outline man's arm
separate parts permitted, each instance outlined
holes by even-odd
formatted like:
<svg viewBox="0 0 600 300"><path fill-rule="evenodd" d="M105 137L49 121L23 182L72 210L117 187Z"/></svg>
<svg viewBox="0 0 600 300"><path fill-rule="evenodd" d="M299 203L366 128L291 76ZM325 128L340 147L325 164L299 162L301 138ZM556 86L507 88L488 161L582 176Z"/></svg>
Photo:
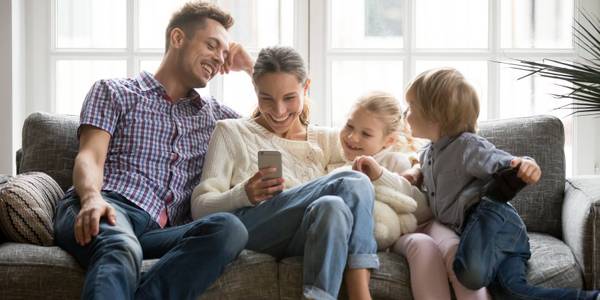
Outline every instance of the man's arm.
<svg viewBox="0 0 600 300"><path fill-rule="evenodd" d="M81 208L76 218L75 227L75 237L77 242L83 246L89 243L93 237L99 233L99 226L100 218L106 217L110 225L116 225L116 215L113 207L104 200L100 193L102 187L104 162L107 154L110 138L110 134L105 131L89 125L83 125L81 128L79 152L75 159L73 174L73 181L75 189L80 199Z"/></svg>

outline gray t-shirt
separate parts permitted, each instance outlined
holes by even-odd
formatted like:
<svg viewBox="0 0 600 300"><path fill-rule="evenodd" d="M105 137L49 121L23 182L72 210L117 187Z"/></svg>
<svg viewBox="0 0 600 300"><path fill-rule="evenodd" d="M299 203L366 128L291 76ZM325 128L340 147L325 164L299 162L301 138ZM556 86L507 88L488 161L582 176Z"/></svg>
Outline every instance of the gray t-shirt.
<svg viewBox="0 0 600 300"><path fill-rule="evenodd" d="M427 195L432 212L436 219L459 233L462 229L466 211L479 201L482 188L496 171L503 167L509 166L511 161L515 157L497 148L484 138L472 133L465 132L457 136L440 138L437 142L426 145L420 157L422 172L424 177L423 188Z"/></svg>

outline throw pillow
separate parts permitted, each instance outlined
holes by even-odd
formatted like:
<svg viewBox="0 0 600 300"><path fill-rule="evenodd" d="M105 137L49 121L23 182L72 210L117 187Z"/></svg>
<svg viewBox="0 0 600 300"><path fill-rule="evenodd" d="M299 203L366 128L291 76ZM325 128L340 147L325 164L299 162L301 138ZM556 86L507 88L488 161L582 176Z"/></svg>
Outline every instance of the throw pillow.
<svg viewBox="0 0 600 300"><path fill-rule="evenodd" d="M60 186L49 176L40 172L30 172L16 176L0 188L0 230L8 239L16 242L50 246L54 244L53 221L57 201L61 199L64 194Z"/></svg>

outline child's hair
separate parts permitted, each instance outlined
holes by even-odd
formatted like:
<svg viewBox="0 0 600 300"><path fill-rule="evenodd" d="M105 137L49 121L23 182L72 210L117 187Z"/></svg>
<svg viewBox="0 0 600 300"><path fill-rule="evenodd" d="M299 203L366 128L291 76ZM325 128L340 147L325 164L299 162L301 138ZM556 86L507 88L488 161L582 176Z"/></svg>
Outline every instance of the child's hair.
<svg viewBox="0 0 600 300"><path fill-rule="evenodd" d="M462 74L455 69L451 68L440 68L426 71L417 76L409 85L406 91L406 95L412 97L411 109L417 112L426 119L438 123L440 127L441 135L453 136L465 132L470 132L475 133L477 120L479 113L479 102L477 94L474 88L467 82Z"/></svg>
<svg viewBox="0 0 600 300"><path fill-rule="evenodd" d="M396 150L408 152L413 152L417 150L417 148L405 122L400 104L394 96L388 93L380 91L372 91L360 97L354 106L352 111L362 108L376 115L385 125L384 136L392 133L396 135L396 142L395 146Z"/></svg>
<svg viewBox="0 0 600 300"><path fill-rule="evenodd" d="M293 48L285 46L274 46L272 47L263 48L260 52L254 66L254 71L252 77L255 84L262 75L281 72L294 75L300 84L305 85L308 79L308 75L304 61L299 53ZM305 96L303 109L299 117L300 121L303 125L309 125L310 109L310 100ZM257 108L252 114L253 118L260 116L260 112Z"/></svg>

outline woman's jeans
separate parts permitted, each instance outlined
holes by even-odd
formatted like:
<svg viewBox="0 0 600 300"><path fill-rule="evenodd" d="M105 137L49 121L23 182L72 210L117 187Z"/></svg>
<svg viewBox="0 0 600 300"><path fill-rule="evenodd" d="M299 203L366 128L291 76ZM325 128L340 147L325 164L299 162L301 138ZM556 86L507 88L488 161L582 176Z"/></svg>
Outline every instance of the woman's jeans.
<svg viewBox="0 0 600 300"><path fill-rule="evenodd" d="M59 202L54 227L56 244L74 256L81 265L88 269L81 297L83 299L195 299L213 283L223 271L225 266L237 257L247 243L247 232L242 223L234 215L227 213L213 214L185 225L161 229L146 212L139 208L117 193L113 192L102 192L103 198L116 210L116 225L109 225L103 217L100 223L100 233L85 246L78 245L74 236L75 219L80 209L80 200L76 195L69 196ZM142 259L161 258L147 272L141 273Z"/></svg>
<svg viewBox="0 0 600 300"><path fill-rule="evenodd" d="M597 292L588 292L576 289L556 288L545 288L529 285L526 280L527 262L531 255L526 228L522 220L516 211L510 204L496 201L484 197L467 215L453 266L457 278L467 287L474 290L488 286L495 299L562 299L596 299Z"/></svg>
<svg viewBox="0 0 600 300"><path fill-rule="evenodd" d="M376 253L377 248L373 233L373 219L372 212L374 201L374 191L369 179L364 174L352 171L344 171L325 176L285 191L253 207L246 207L233 211L247 227L249 237L247 248L258 252L267 253L278 258L294 256L303 256L303 270L304 296L316 299L336 299L338 294L346 266L351 269L378 268L379 262Z"/></svg>

